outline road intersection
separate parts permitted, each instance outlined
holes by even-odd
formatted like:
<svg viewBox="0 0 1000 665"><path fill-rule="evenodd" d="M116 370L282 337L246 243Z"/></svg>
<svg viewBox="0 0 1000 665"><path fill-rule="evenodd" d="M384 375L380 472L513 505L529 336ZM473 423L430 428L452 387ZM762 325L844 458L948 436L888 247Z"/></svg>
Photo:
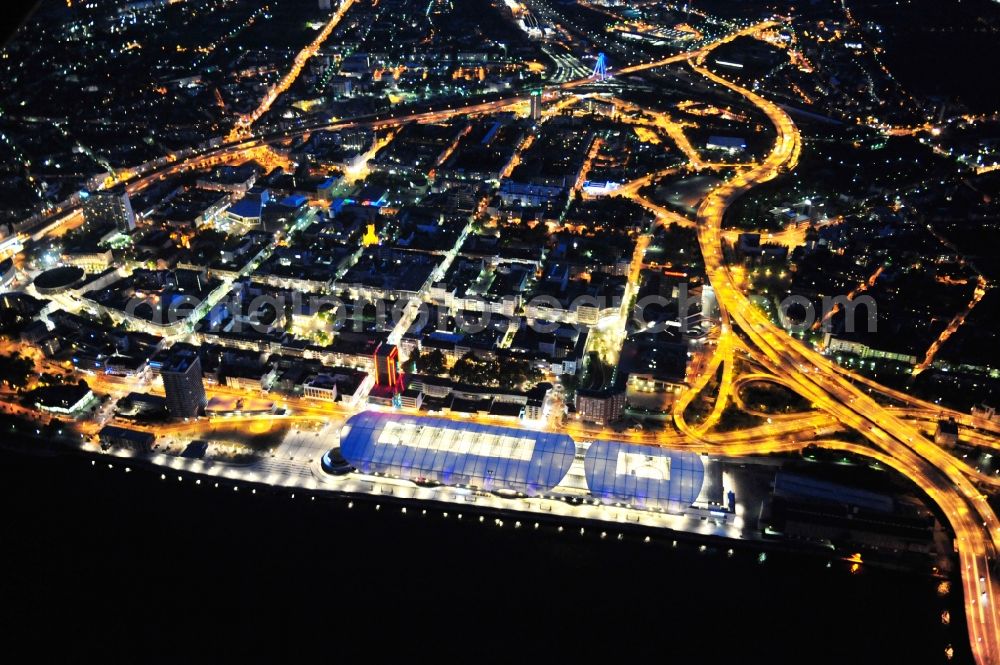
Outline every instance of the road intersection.
<svg viewBox="0 0 1000 665"><path fill-rule="evenodd" d="M721 228L726 209L749 190L795 168L803 145L799 131L782 107L714 72L705 65L706 57L717 47L740 36L753 35L776 25L770 21L745 28L700 48L657 61L624 67L616 72L619 76L683 62L707 81L745 99L768 117L777 134L771 151L758 162L725 167L735 172L706 195L692 219L659 207L639 197L638 189L654 180L651 176L623 192L655 212L659 223L675 221L696 228L708 278L720 306L721 318L717 333L705 350L711 356L676 403L672 414L676 431L620 434L575 423L558 423L551 425L578 438L613 436L651 445L678 446L729 456L756 455L797 450L807 445L864 456L877 461L907 477L937 505L953 529L959 557L971 649L980 665L1000 665L1000 615L995 608L1000 590L995 562L1000 545L1000 523L977 484L988 482L925 435L926 423L947 415L975 430L983 445L1000 448L1000 427L969 415L942 409L854 374L795 339L772 322L743 292L738 274L724 261L723 244L732 236ZM133 192L172 175L242 158L265 146L318 130L366 126L382 130L412 122L434 122L461 115L487 113L523 103L528 97L520 94L479 103L384 117L350 120L286 131L274 136L255 136L248 121L229 143L133 179L128 186ZM768 424L732 432L713 431L743 377L737 363L747 363L761 379L770 377L808 400L815 409L794 419L778 418ZM712 410L700 423L687 423L686 409L719 377ZM282 473L304 477L302 469L275 458L264 478L280 478ZM593 82L587 77L547 87L546 92L567 93ZM832 432L852 430L869 442L865 445L831 438ZM323 408L300 406L305 419L323 419ZM874 399L876 394L905 405L893 409ZM346 412L339 407L328 415L340 419ZM674 136L680 129L663 124ZM703 163L694 166L711 169L714 165Z"/></svg>

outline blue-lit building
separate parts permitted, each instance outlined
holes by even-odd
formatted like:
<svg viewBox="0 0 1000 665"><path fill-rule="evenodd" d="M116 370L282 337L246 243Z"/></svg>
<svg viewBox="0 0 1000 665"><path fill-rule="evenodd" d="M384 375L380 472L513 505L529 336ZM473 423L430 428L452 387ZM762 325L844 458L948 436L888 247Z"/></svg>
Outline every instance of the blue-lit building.
<svg viewBox="0 0 1000 665"><path fill-rule="evenodd" d="M701 492L705 474L703 462L697 454L613 441L594 441L587 450L584 460L585 477L591 493L595 498L625 503L649 509L661 509L671 512L682 512L694 502Z"/></svg>
<svg viewBox="0 0 1000 665"><path fill-rule="evenodd" d="M234 223L240 224L247 228L254 228L261 224L264 206L270 201L270 192L263 188L253 188L244 197L230 206L226 213L228 220Z"/></svg>
<svg viewBox="0 0 1000 665"><path fill-rule="evenodd" d="M552 490L568 473L575 454L575 443L569 435L410 415L364 412L349 418L341 433L340 450L344 458L362 473L379 473L420 482L434 482L450 485L467 485L489 491L509 491L535 495Z"/></svg>

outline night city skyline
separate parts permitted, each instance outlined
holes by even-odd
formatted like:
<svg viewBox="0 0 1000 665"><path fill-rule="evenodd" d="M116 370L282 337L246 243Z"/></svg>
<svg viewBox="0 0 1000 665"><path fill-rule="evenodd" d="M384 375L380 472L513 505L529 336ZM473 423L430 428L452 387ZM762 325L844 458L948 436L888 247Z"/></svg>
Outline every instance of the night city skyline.
<svg viewBox="0 0 1000 665"><path fill-rule="evenodd" d="M491 633L522 630L535 588L561 600L553 625L572 642L630 660L673 653L684 661L955 662L1000 665L1000 294L1000 98L995 85L1000 5L995 1L469 0L44 0L11 36L0 57L0 410L0 481L12 518L4 569L25 571L7 606L25 627L53 622L43 612L79 613L74 603L94 597L123 623L93 651L115 661L169 638L181 598L214 588L212 609L189 615L188 624L210 623L241 604L262 612L325 598L355 617L455 598L454 607L423 612L421 637L445 629L466 637L432 646L442 660L467 659ZM390 653L386 626L350 624L359 658ZM577 617L590 587L618 609L603 631ZM248 643L219 629L219 651ZM509 639L491 658L519 659ZM243 560L256 541L268 562ZM139 618L147 605L161 608L147 626ZM405 560L409 574L381 576ZM283 618L273 634L296 632Z"/></svg>

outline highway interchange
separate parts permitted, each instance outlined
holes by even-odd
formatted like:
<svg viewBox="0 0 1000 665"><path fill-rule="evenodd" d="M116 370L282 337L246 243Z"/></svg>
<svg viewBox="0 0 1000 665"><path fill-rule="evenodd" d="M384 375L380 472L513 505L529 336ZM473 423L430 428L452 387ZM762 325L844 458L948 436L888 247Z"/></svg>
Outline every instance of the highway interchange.
<svg viewBox="0 0 1000 665"><path fill-rule="evenodd" d="M704 63L712 49L740 35L753 35L775 24L770 22L750 26L702 47L666 59L623 68L615 74L635 73L665 65L684 64L705 80L745 99L768 117L778 134L770 151L761 161L737 166L734 175L707 193L692 219L657 207L639 196L637 185L622 193L650 207L662 224L676 221L696 227L706 269L721 310L721 320L707 348L708 355L673 409L674 432L626 432L625 439L652 445L681 446L727 456L756 455L800 449L808 445L865 456L894 469L912 481L936 504L954 531L961 572L970 643L978 664L1000 664L1000 621L996 559L1000 543L1000 524L979 485L995 486L927 437L927 424L948 416L970 429L978 444L1000 449L1000 428L990 423L925 402L857 376L791 337L751 303L742 289L739 271L726 264L722 247L728 235L721 229L725 212L734 201L750 189L795 168L803 144L800 133L787 113L775 103L712 72ZM226 144L130 180L128 186L133 192L172 175L224 162L240 161L269 144L282 143L315 130L367 126L382 130L411 122L433 122L460 115L487 113L525 103L524 93L471 104L409 113L400 116L347 120L320 126L299 128L269 136L253 136L251 125L264 111L241 123ZM738 398L741 366L753 366L754 377L778 382L806 398L816 410L796 418L777 418L765 425L734 432L712 431L727 403ZM707 388L723 368L711 412L701 423L687 423L685 410ZM607 430L574 423L552 423L577 438L614 435ZM304 419L343 417L344 410L294 405ZM564 94L594 82L587 77L546 87L546 93ZM854 431L867 440L867 445L837 439L833 432ZM47 233L78 217L78 210L68 210L66 216L44 228ZM891 408L875 399L874 394L903 406ZM713 164L696 164L711 169Z"/></svg>

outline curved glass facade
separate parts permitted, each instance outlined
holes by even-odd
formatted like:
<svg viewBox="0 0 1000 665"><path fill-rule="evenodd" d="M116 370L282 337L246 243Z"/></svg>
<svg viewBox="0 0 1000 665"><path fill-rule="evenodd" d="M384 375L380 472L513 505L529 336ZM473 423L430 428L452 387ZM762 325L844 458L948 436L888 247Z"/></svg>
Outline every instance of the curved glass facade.
<svg viewBox="0 0 1000 665"><path fill-rule="evenodd" d="M511 428L486 424L410 415L363 412L348 419L341 433L340 449L344 457L361 472L393 475L415 481L434 482L450 485L469 485L489 491L508 490L532 495L549 491L566 476L574 459L575 443L568 435Z"/></svg>
<svg viewBox="0 0 1000 665"><path fill-rule="evenodd" d="M646 508L658 508L673 512L681 512L690 506L700 494L704 479L704 466L699 456L692 453L675 451L614 441L598 441L592 443L586 453L584 461L585 476L592 495L596 498L619 501Z"/></svg>

